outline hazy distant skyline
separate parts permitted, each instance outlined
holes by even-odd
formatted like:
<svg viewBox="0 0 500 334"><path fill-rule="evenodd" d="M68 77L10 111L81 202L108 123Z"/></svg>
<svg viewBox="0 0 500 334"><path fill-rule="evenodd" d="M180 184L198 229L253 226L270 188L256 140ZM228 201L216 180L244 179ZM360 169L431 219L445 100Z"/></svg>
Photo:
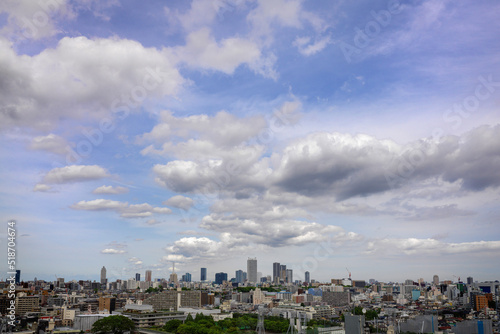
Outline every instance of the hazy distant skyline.
<svg viewBox="0 0 500 334"><path fill-rule="evenodd" d="M168 277L174 260L177 273L189 272L198 279L200 267L208 267L208 279L221 270L232 276L237 269L245 270L247 257L258 258L258 272L272 275L272 262L281 262L294 271L294 279L302 279L300 272L309 271L312 279L323 281L347 276L346 266L354 278L400 281L423 278L429 282L436 273L441 280L472 276L477 280L495 280L500 276L497 264L500 251L500 79L499 4L495 1L346 1L252 0L132 1L3 1L0 5L0 106L1 165L0 220L17 219L17 262L23 279L81 278L98 280L103 265L109 279L126 279L151 269L153 278ZM2 246L6 239L6 226L1 231Z"/></svg>

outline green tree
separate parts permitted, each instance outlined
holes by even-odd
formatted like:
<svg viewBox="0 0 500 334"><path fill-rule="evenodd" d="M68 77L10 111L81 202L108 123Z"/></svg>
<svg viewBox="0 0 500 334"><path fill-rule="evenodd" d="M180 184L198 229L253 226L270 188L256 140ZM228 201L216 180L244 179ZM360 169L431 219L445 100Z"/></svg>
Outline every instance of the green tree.
<svg viewBox="0 0 500 334"><path fill-rule="evenodd" d="M120 315L113 315L111 316L105 317L95 322L92 327L91 332L94 333L105 333L122 334L125 332L133 331L135 329L135 325L133 321L127 317Z"/></svg>
<svg viewBox="0 0 500 334"><path fill-rule="evenodd" d="M166 323L163 328L165 331L175 333L180 325L182 324L182 321L177 319L173 319L167 322Z"/></svg>

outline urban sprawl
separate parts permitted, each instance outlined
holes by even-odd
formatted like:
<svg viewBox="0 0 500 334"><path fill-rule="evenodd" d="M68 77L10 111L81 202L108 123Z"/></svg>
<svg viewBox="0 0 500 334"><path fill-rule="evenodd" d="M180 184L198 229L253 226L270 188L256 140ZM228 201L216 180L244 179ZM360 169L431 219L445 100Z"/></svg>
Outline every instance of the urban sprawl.
<svg viewBox="0 0 500 334"><path fill-rule="evenodd" d="M472 277L443 280L436 274L430 279L408 279L403 282L379 282L374 279L364 280L353 280L348 269L344 278L333 278L328 282L319 282L311 278L311 273L305 271L304 280L293 280L293 270L280 263L273 263L272 275L264 276L257 271L257 258L248 258L246 271L236 270L233 279L222 271L208 278L206 268L201 268L195 280L189 272L179 277L173 268L169 278L155 278L151 270L146 270L143 278L139 272L129 279L108 280L106 267L101 268L100 281L80 280L67 281L57 275L54 281L36 280L22 280L21 270L1 283L0 310L2 315L1 332L21 331L28 333L83 333L93 331L93 326L98 320L114 315L122 315L134 321L136 331L146 330L166 333L177 322L178 333L182 333L181 324L201 317L217 327L205 333L370 333L499 333L498 307L500 284L498 280L479 282ZM226 320L240 318L239 322ZM235 326L228 329L224 326Z"/></svg>

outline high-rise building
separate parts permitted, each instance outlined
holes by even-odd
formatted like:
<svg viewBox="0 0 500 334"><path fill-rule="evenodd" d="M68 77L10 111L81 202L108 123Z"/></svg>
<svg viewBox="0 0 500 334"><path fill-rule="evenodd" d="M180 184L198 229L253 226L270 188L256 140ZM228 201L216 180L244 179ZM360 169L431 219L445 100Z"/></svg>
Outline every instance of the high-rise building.
<svg viewBox="0 0 500 334"><path fill-rule="evenodd" d="M106 269L104 265L101 270L100 279L101 284L106 284L107 280L106 279Z"/></svg>
<svg viewBox="0 0 500 334"><path fill-rule="evenodd" d="M215 283L217 284L221 284L224 282L222 281L227 281L227 273L221 272L215 274Z"/></svg>
<svg viewBox="0 0 500 334"><path fill-rule="evenodd" d="M235 282L238 283L244 283L247 277L247 273L241 270L237 270L235 273Z"/></svg>
<svg viewBox="0 0 500 334"><path fill-rule="evenodd" d="M310 273L311 272L307 271L305 273L305 281L306 283L310 283Z"/></svg>
<svg viewBox="0 0 500 334"><path fill-rule="evenodd" d="M286 272L286 282L289 283L293 283L293 270L291 269L287 269Z"/></svg>
<svg viewBox="0 0 500 334"><path fill-rule="evenodd" d="M434 275L433 278L433 284L436 286L440 285L439 284L439 277L438 275Z"/></svg>
<svg viewBox="0 0 500 334"><path fill-rule="evenodd" d="M172 283L178 283L178 278L176 273L174 272L173 271L170 275L170 277L169 282Z"/></svg>
<svg viewBox="0 0 500 334"><path fill-rule="evenodd" d="M276 262L274 263L273 264L273 282L277 283L279 280L281 272L280 269L280 263Z"/></svg>
<svg viewBox="0 0 500 334"><path fill-rule="evenodd" d="M187 273L184 275L185 277L184 281L187 282L191 282L192 277L190 273Z"/></svg>
<svg viewBox="0 0 500 334"><path fill-rule="evenodd" d="M473 277L467 277L467 284L473 284Z"/></svg>
<svg viewBox="0 0 500 334"><path fill-rule="evenodd" d="M200 281L206 281L207 279L207 268L201 268L200 275Z"/></svg>
<svg viewBox="0 0 500 334"><path fill-rule="evenodd" d="M280 265L280 279L282 280L286 280L286 265Z"/></svg>
<svg viewBox="0 0 500 334"><path fill-rule="evenodd" d="M15 281L16 284L19 284L20 282L20 280L21 270L16 270Z"/></svg>
<svg viewBox="0 0 500 334"><path fill-rule="evenodd" d="M140 273L136 273L135 277L136 275L136 281L140 281Z"/></svg>
<svg viewBox="0 0 500 334"><path fill-rule="evenodd" d="M256 283L258 282L257 275L257 259L255 258L248 258L247 263L247 273L248 281L252 283Z"/></svg>
<svg viewBox="0 0 500 334"><path fill-rule="evenodd" d="M147 282L151 282L152 280L152 271L150 270L146 270L145 275L145 281Z"/></svg>

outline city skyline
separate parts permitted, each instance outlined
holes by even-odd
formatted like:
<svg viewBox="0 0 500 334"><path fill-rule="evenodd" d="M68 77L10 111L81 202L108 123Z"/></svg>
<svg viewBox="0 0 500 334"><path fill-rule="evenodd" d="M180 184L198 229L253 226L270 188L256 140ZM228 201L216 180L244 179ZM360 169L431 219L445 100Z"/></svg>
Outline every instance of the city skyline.
<svg viewBox="0 0 500 334"><path fill-rule="evenodd" d="M26 278L52 279L56 277L100 280L99 271L105 265L107 279L127 279L151 269L151 277L171 277L173 262L179 275L189 272L195 280L201 277L200 268L207 268L207 278L248 268L247 258L258 258L258 273L274 276L274 262L293 271L293 279L304 280L305 270L317 281L346 277L350 271L354 279L398 280L467 277L488 281L500 277L497 261L500 248L500 61L498 4L495 0L451 2L432 0L405 2L394 0L321 2L301 0L152 0L140 5L132 1L19 1L0 2L0 189L0 221L16 220L16 266ZM7 240L7 225L0 230L1 245ZM8 261L3 252L0 261Z"/></svg>

